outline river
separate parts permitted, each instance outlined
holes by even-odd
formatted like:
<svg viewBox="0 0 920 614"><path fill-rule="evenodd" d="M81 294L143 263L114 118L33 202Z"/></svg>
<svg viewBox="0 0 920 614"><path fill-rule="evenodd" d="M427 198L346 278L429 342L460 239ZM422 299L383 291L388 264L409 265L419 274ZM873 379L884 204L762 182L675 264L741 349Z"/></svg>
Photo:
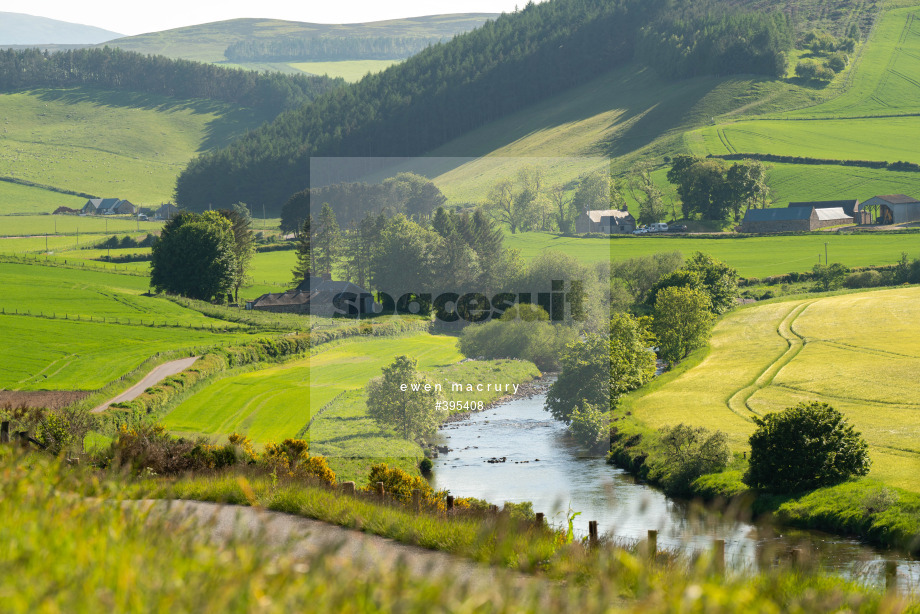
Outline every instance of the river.
<svg viewBox="0 0 920 614"><path fill-rule="evenodd" d="M568 439L564 425L556 421L543 409L545 393L528 398L516 399L442 427L441 436L451 451L435 459L432 482L435 489L448 489L454 496L472 496L496 503L532 501L534 512L543 512L550 523L565 528L570 511L581 513L573 519L576 532L586 536L590 519L598 521L600 533L624 544L646 538L649 529L658 530L658 547L687 554L711 548L714 539L725 539L726 565L733 569L748 569L779 563L797 549L822 569L873 584L882 583L885 561L897 561L898 588L915 592L920 591L920 561L870 547L854 540L812 531L788 530L729 518L730 514L722 514L664 496L660 491L637 482L624 471L607 464L603 458L585 456ZM505 462L486 462L505 457Z"/></svg>

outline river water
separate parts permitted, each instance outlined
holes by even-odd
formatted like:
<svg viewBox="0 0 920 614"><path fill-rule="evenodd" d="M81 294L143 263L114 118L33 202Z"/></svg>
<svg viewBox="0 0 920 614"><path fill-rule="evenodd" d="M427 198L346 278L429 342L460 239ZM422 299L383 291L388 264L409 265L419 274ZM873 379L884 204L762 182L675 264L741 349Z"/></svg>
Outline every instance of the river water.
<svg viewBox="0 0 920 614"><path fill-rule="evenodd" d="M582 536L587 534L589 520L598 520L600 533L618 542L633 542L646 538L648 530L658 530L658 547L690 554L711 548L714 539L725 539L726 565L735 569L750 569L787 562L795 548L822 569L873 584L884 583L883 569L886 561L896 561L899 589L920 593L920 562L895 553L874 549L855 540L809 531L778 529L733 518L729 515L667 498L660 491L637 482L625 472L606 463L603 458L586 456L567 439L565 425L555 421L544 409L545 393L528 398L517 399L473 415L467 420L446 425L441 432L442 441L452 450L434 461L433 487L448 490L455 496L471 496L497 503L531 501L535 512L543 512L550 523L566 528L569 513L578 512L573 525ZM505 462L486 462L505 457Z"/></svg>

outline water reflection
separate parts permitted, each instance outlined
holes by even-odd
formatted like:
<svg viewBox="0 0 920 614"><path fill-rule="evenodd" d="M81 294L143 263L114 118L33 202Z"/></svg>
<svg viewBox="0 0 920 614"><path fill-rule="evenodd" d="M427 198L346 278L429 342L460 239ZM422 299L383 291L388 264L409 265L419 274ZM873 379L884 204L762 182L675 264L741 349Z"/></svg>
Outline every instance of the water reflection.
<svg viewBox="0 0 920 614"><path fill-rule="evenodd" d="M920 562L870 548L856 541L811 531L778 530L752 523L735 509L717 513L697 505L671 500L658 491L632 479L626 472L607 464L603 458L587 457L569 442L563 425L553 420L543 408L545 394L526 399L518 399L447 426L442 430L443 443L452 450L435 460L433 486L448 489L456 496L472 496L498 503L531 501L535 512L543 512L552 524L565 528L569 513L582 512L573 520L576 531L586 536L589 520L598 520L600 532L619 542L644 540L649 530L658 530L658 547L690 554L711 548L714 539L725 539L726 564L736 569L788 564L792 558L806 559L824 569L874 583L884 582L882 572L886 560L898 561L899 586L908 588L920 586ZM490 462L504 457L504 462Z"/></svg>

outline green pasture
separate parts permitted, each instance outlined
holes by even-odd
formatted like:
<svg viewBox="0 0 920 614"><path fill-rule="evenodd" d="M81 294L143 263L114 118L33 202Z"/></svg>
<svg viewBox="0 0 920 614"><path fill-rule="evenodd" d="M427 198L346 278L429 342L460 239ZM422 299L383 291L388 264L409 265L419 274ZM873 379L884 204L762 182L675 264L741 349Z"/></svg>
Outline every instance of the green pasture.
<svg viewBox="0 0 920 614"><path fill-rule="evenodd" d="M0 298L0 308L4 313L21 312L57 317L105 318L109 320L154 323L162 325L208 327L218 323L224 328L238 326L207 317L197 311L185 308L169 300L149 295L149 278L141 276L123 275L93 270L77 270L68 268L6 263L0 263L0 285L5 289Z"/></svg>
<svg viewBox="0 0 920 614"><path fill-rule="evenodd" d="M170 431L211 435L228 435L234 432L245 433L256 442L278 441L297 435L319 411L341 393L360 389L398 355L405 354L417 359L421 368L426 370L459 362L462 357L456 347L456 337L417 335L411 337L358 339L322 346L319 352L309 357L286 364L224 378L210 385L184 401L167 415L162 422Z"/></svg>
<svg viewBox="0 0 920 614"><path fill-rule="evenodd" d="M122 236L126 234L134 235L140 232L157 232L163 227L163 221L139 221L130 216L87 216L65 215L0 215L0 236L20 236L54 234L97 234Z"/></svg>
<svg viewBox="0 0 920 614"><path fill-rule="evenodd" d="M898 261L903 251L914 257L920 256L920 234L839 234L830 232L826 234L711 238L695 238L691 236L627 236L616 239L568 237L555 234L530 232L506 235L505 246L519 250L525 260L531 260L547 250L556 250L573 256L584 262L598 262L608 258L615 261L662 252L679 251L688 256L697 251L701 251L726 262L737 269L742 277L762 277L809 270L817 263L819 253L823 262L826 242L829 262L840 262L850 267L892 264Z"/></svg>
<svg viewBox="0 0 920 614"><path fill-rule="evenodd" d="M101 197L125 198L138 205L154 206L171 199L176 177L190 159L200 152L227 144L265 119L253 113L210 101L180 101L161 96L80 88L46 89L0 94L0 175L66 190L88 193ZM38 202L18 203L23 195L4 187L0 192L0 213L35 211ZM66 196L59 203L73 206L76 201Z"/></svg>
<svg viewBox="0 0 920 614"><path fill-rule="evenodd" d="M891 7L883 11L872 36L863 46L860 54L857 58L850 81L839 96L815 106L805 107L788 113L787 117L850 117L891 116L920 113L920 24L916 2L910 2L911 6L900 8Z"/></svg>
<svg viewBox="0 0 920 614"><path fill-rule="evenodd" d="M348 60L344 61L314 62L294 62L287 65L299 71L315 75L326 75L332 78L341 77L347 82L352 83L360 80L369 73L381 72L390 66L398 63L402 60Z"/></svg>
<svg viewBox="0 0 920 614"><path fill-rule="evenodd" d="M0 315L0 353L4 358L4 366L0 373L0 388L16 390L94 390L104 386L135 369L151 356L170 350L201 351L205 348L237 338L236 336L179 328L175 328L79 321L12 315Z"/></svg>
<svg viewBox="0 0 920 614"><path fill-rule="evenodd" d="M274 287L273 292L280 292L295 286L292 282L293 277L292 272L296 263L296 252L291 250L257 253L253 256L248 274L252 285L265 285ZM281 283L283 287L273 286Z"/></svg>
<svg viewBox="0 0 920 614"><path fill-rule="evenodd" d="M0 215L11 213L39 214L52 212L62 205L77 210L85 204L86 198L61 193L39 187L23 185L6 181L0 181ZM0 218L0 234L10 234L3 230L5 218Z"/></svg>
<svg viewBox="0 0 920 614"><path fill-rule="evenodd" d="M640 421L653 427L683 423L725 431L733 450L741 451L747 448L747 437L754 431L753 417L779 410L801 401L824 401L841 410L869 442L873 466L870 475L891 485L916 491L920 490L920 385L915 374L920 367L920 331L912 324L920 320L920 287L901 288L776 302L738 310L725 316L714 329L709 353L700 363L650 392L635 394L624 406Z"/></svg>
<svg viewBox="0 0 920 614"><path fill-rule="evenodd" d="M920 116L907 117L813 120L763 120L745 121L706 128L701 131L707 152L712 154L757 153L849 160L901 161L920 162L920 153L916 145L920 130Z"/></svg>

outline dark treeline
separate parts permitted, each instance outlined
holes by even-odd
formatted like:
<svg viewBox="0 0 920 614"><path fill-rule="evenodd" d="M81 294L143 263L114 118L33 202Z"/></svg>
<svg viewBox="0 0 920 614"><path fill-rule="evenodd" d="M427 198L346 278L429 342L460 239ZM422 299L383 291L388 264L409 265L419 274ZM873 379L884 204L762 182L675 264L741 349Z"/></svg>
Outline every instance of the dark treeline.
<svg viewBox="0 0 920 614"><path fill-rule="evenodd" d="M29 87L67 87L85 85L163 95L182 99L199 98L223 101L276 114L301 105L328 91L345 85L341 79L332 80L326 77L297 76L232 69L192 61L170 59L163 56L151 56L114 48L100 48L72 50L50 53L36 49L0 51L0 87L7 90Z"/></svg>
<svg viewBox="0 0 920 614"><path fill-rule="evenodd" d="M246 202L264 204L276 212L291 194L307 188L310 156L417 156L466 132L547 97L581 84L634 58L639 31L650 26L643 36L650 40L656 28L679 27L662 17L691 5L691 0L555 0L537 5L530 3L521 11L505 15L449 42L432 46L400 64L368 77L351 87L330 92L301 109L288 113L223 150L207 154L190 162L177 181L176 200L185 206L199 211L211 203ZM775 72L775 67L745 66L736 62L731 68L719 66L719 71ZM768 36L762 43L767 49L777 42ZM718 31L734 34L732 29Z"/></svg>
<svg viewBox="0 0 920 614"><path fill-rule="evenodd" d="M790 19L781 13L754 13L738 11L713 10L713 2L698 2L680 11L668 12L657 22L642 28L637 46L637 58L663 75L671 77L689 77L707 74L723 75L742 73L764 74L779 77L785 74L787 63L785 52L793 46L794 32Z"/></svg>
<svg viewBox="0 0 920 614"><path fill-rule="evenodd" d="M336 184L299 192L290 197L281 209L281 229L285 232L298 232L304 222L312 213L315 217L321 206L328 203L339 221L346 228L355 228L358 221L369 215L392 217L398 214L417 219L424 219L446 202L446 198L434 184L426 178L416 174L404 172L375 184L357 182Z"/></svg>
<svg viewBox="0 0 920 614"><path fill-rule="evenodd" d="M309 37L279 39L239 41L229 46L225 52L226 57L232 62L280 62L303 61L329 61L371 59L403 59L415 54L430 46L443 41L441 37L384 36L370 37L349 37L313 36Z"/></svg>

